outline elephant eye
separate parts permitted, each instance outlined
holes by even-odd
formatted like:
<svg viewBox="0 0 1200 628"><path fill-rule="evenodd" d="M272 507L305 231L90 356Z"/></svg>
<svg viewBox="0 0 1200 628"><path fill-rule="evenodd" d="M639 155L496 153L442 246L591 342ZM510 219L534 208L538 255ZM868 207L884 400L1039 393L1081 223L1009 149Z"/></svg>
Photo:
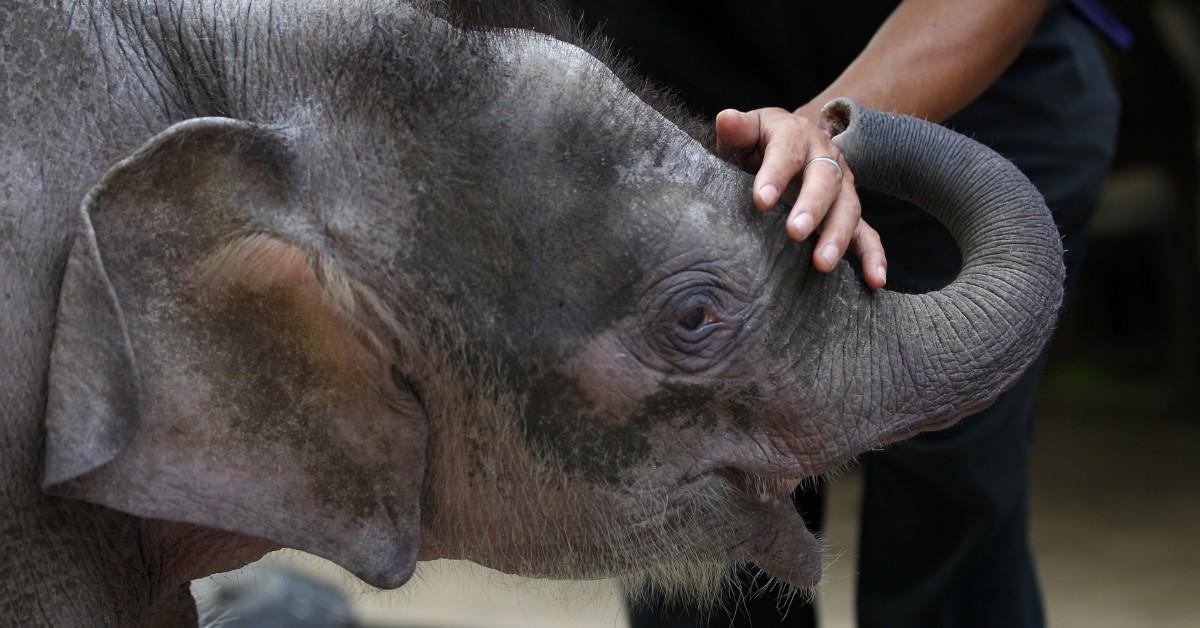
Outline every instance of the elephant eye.
<svg viewBox="0 0 1200 628"><path fill-rule="evenodd" d="M682 328L688 331L695 331L707 324L718 321L711 311L706 306L696 306L688 311L685 315L678 320L678 325Z"/></svg>
<svg viewBox="0 0 1200 628"><path fill-rule="evenodd" d="M685 373L699 373L717 365L733 346L741 327L739 323L741 308L734 309L729 306L738 304L733 299L714 285L687 286L686 294L673 295L663 312L653 318L654 331L652 336L657 350L671 367Z"/></svg>

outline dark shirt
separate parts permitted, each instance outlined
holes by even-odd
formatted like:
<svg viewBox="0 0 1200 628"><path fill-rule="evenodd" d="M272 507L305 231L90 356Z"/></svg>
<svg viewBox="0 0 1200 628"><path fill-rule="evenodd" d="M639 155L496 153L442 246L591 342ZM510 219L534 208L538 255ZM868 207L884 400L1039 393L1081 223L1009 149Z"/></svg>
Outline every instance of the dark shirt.
<svg viewBox="0 0 1200 628"><path fill-rule="evenodd" d="M841 73L895 7L895 2L852 2L853 7L835 13L830 6L848 3L761 1L734 4L720 1L654 0L564 0L589 28L598 28L613 40L619 52L632 56L641 72L679 91L696 112L708 116L729 107L745 110L769 106L795 107L805 103Z"/></svg>

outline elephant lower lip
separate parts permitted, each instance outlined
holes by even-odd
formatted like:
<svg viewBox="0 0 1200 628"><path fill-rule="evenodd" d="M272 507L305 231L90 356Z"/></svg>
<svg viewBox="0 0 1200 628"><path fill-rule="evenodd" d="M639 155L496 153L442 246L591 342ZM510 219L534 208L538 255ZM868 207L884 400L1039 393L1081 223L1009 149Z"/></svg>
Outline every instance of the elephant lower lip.
<svg viewBox="0 0 1200 628"><path fill-rule="evenodd" d="M753 500L750 508L756 511L759 526L754 535L743 544L741 553L773 577L800 588L814 587L820 579L821 571L820 543L807 526L795 507L791 496L802 479L797 478L766 476L734 469L724 469L719 473Z"/></svg>
<svg viewBox="0 0 1200 628"><path fill-rule="evenodd" d="M770 576L802 589L814 587L820 581L822 566L821 561L820 542L807 527L791 500L775 500L764 506L762 525L757 534L744 545L746 558L754 562Z"/></svg>

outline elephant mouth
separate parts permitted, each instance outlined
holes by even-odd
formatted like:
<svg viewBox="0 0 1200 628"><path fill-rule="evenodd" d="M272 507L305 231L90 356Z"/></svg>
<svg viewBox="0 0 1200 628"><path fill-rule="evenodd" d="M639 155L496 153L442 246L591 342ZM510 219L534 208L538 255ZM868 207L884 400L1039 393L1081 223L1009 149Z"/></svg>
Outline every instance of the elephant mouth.
<svg viewBox="0 0 1200 628"><path fill-rule="evenodd" d="M801 482L803 477L749 472L735 468L725 468L716 472L750 502L752 533L735 550L735 559L753 561L770 576L802 589L814 587L821 578L821 543L808 528L792 501L792 494Z"/></svg>
<svg viewBox="0 0 1200 628"><path fill-rule="evenodd" d="M750 496L760 503L765 504L775 501L787 501L791 504L791 495L803 480L803 476L747 470L742 468L726 467L714 472L737 488L739 492Z"/></svg>

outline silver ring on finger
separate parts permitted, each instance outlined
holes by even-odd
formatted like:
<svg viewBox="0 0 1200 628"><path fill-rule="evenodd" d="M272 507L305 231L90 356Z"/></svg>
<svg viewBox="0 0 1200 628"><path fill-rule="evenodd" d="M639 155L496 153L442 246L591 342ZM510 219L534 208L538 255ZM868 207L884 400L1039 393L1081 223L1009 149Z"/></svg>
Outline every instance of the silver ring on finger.
<svg viewBox="0 0 1200 628"><path fill-rule="evenodd" d="M805 164L802 170L802 173L808 169L808 167L818 162L825 162L831 164L837 171L837 179L840 184L843 178L843 169L837 160L829 156L820 156L812 159Z"/></svg>

